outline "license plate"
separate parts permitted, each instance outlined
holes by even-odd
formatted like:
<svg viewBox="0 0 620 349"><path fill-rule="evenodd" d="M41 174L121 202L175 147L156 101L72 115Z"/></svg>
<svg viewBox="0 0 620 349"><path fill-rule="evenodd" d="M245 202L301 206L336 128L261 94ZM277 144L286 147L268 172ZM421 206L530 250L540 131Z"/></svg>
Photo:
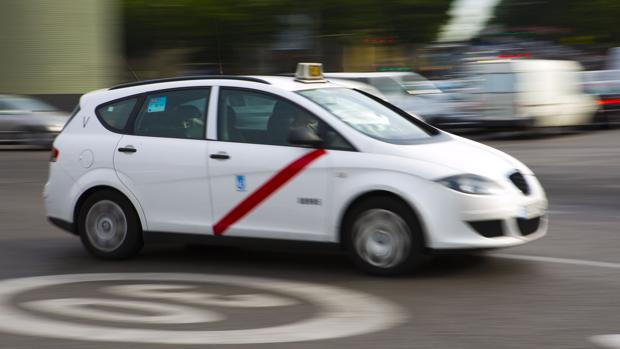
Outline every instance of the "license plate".
<svg viewBox="0 0 620 349"><path fill-rule="evenodd" d="M546 201L540 201L532 203L522 206L518 215L519 218L529 219L540 216L544 215L547 206Z"/></svg>

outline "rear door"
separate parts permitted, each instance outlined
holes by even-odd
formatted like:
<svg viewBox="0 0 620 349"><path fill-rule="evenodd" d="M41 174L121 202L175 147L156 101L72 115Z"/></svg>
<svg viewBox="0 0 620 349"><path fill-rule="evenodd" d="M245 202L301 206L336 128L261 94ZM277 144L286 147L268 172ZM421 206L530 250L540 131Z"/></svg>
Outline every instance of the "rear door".
<svg viewBox="0 0 620 349"><path fill-rule="evenodd" d="M209 103L210 88L191 88L150 93L141 99L142 104L131 122L129 135L123 135L115 151L114 163L118 176L123 183L138 199L144 211L149 230L154 231L192 233L205 233L209 231L211 223L211 204L207 165L208 143L205 139L206 116Z"/></svg>

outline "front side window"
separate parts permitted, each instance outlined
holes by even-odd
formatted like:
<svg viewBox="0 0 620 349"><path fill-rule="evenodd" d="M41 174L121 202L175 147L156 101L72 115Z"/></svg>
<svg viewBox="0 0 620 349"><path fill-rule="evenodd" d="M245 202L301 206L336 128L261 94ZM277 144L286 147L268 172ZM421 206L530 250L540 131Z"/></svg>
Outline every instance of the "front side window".
<svg viewBox="0 0 620 349"><path fill-rule="evenodd" d="M197 139L204 139L208 99L210 90L205 88L200 89L188 89L156 93L147 95L136 118L134 126L134 134L141 136L148 136L174 138Z"/></svg>
<svg viewBox="0 0 620 349"><path fill-rule="evenodd" d="M222 141L291 146L288 141L290 129L307 127L311 129L325 141L325 147L333 149L346 150L354 149L346 140L325 123L304 109L293 103L273 95L249 90L229 88L222 88L219 95L218 108L218 140Z"/></svg>
<svg viewBox="0 0 620 349"><path fill-rule="evenodd" d="M107 127L119 131L124 129L136 103L138 98L136 97L106 104L97 108L96 113L99 117L101 122Z"/></svg>
<svg viewBox="0 0 620 349"><path fill-rule="evenodd" d="M322 89L303 90L298 93L316 103L356 130L373 138L391 143L405 144L431 138L434 134L419 126L413 121L404 117L388 107L357 91L345 88L320 88Z"/></svg>

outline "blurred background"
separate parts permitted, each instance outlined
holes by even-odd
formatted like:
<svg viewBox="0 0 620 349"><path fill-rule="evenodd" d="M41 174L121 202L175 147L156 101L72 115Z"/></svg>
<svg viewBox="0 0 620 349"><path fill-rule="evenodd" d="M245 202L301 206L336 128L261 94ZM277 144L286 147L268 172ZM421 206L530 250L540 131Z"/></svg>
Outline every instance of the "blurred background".
<svg viewBox="0 0 620 349"><path fill-rule="evenodd" d="M0 199L0 279L21 276L102 272L190 272L273 277L334 285L375 294L394 302L411 317L408 323L389 331L314 344L326 348L596 348L588 338L597 334L618 333L619 246L620 172L620 129L611 130L620 120L620 0L611 0L195 0L0 0ZM388 280L359 275L340 257L305 256L298 250L277 254L231 249L158 247L146 252L141 258L123 263L102 263L87 256L74 239L46 223L41 193L48 174L49 152L23 150L34 147L46 149L60 131L82 94L123 82L186 75L255 74L292 74L298 62L322 62L329 81L373 93L439 127L481 141L517 157L534 170L549 196L550 231L544 239L497 255L438 259L420 274ZM25 347L84 348L83 342L46 340L1 334L0 347ZM264 323L267 317L243 309L249 320L238 325L244 328ZM269 314L269 318L300 319L296 309ZM311 348L312 343L282 343L279 348ZM48 290L48 297L67 297L62 288ZM112 348L102 343L89 343L89 348Z"/></svg>
<svg viewBox="0 0 620 349"><path fill-rule="evenodd" d="M539 126L611 125L616 121L615 106L620 103L620 48L620 29L614 22L620 14L620 2L613 0L582 1L574 0L318 0L314 1L270 0L225 1L217 0L2 0L0 15L0 113L35 119L27 129L10 120L0 127L4 135L0 142L32 142L41 125L52 132L39 143L48 143L61 122L58 116L71 111L82 93L123 82L181 75L238 74L291 74L300 61L323 62L326 72L348 72L353 74L332 77L346 85L348 81L365 84L366 90L376 94L440 127L453 130L477 128L496 130L529 128ZM41 112L57 119L41 119ZM15 95L28 96L17 101Z"/></svg>

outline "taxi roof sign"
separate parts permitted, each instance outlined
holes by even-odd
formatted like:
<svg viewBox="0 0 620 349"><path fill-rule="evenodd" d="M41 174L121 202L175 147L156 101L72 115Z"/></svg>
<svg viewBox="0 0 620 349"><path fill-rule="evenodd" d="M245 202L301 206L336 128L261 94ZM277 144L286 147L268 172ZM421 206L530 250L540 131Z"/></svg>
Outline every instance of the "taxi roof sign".
<svg viewBox="0 0 620 349"><path fill-rule="evenodd" d="M323 75L323 68L321 63L298 63L297 68L295 75L295 80L301 82L307 83L311 83L326 82Z"/></svg>

